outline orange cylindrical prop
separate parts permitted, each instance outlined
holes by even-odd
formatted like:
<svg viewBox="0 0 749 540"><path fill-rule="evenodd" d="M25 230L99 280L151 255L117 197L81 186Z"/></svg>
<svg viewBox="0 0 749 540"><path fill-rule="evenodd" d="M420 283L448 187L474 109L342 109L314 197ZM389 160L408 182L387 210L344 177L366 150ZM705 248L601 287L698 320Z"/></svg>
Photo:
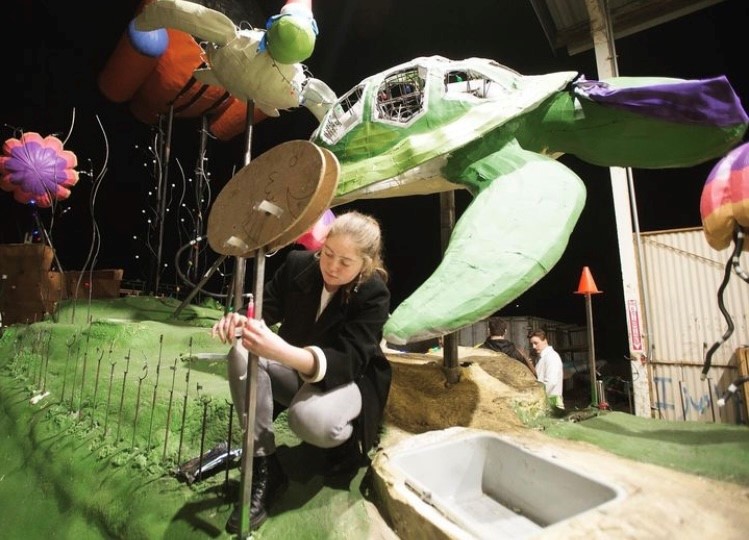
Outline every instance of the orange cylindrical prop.
<svg viewBox="0 0 749 540"><path fill-rule="evenodd" d="M155 68L160 59L140 54L131 43L126 31L120 38L114 51L107 61L99 75L97 80L99 88L106 98L117 103L129 101Z"/></svg>

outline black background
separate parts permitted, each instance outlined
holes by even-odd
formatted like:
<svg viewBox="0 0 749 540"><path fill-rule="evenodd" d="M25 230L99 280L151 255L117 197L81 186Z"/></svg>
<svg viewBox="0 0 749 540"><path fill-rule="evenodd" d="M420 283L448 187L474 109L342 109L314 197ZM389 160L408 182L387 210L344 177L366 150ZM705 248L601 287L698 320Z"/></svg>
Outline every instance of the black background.
<svg viewBox="0 0 749 540"><path fill-rule="evenodd" d="M135 120L125 104L109 103L99 91L95 80L140 3L132 0L99 2L44 0L16 0L5 3L3 46L2 141L14 135L18 129L67 137L65 148L77 154L81 179L68 199L49 209L40 209L37 215L48 229L62 269L82 269L93 252L95 268L124 268L127 282L152 282L154 255L145 245L149 234L148 216L154 211L154 179L149 151L154 129ZM312 3L320 31L313 56L305 62L309 72L341 95L365 77L415 57L437 54L456 59L473 56L491 58L527 75L573 69L597 79L593 50L572 56L550 47L530 3L518 0L474 0L470 2L325 0ZM602 293L593 300L598 356L620 358L627 353L627 338L609 170L583 163L572 155L560 158L584 180L589 199L560 264L530 290L502 310L502 314L540 317L585 325L584 297L574 294L583 266L589 266ZM616 41L619 69L621 75L656 75L695 79L726 75L745 105L749 100L749 77L746 58L749 3L744 0L727 0L695 13ZM432 272L440 257L438 195L353 203L346 206L375 214L383 224L394 308ZM651 231L700 226L699 197L714 160L693 168L634 172L640 230ZM308 139L316 124L313 116L301 107L255 125L252 140L253 157L288 139ZM245 139L241 136L227 142L209 140L207 162L213 198L243 162ZM192 178L197 157L200 124L198 119L176 119L173 129L171 178L179 185L183 179L177 164ZM175 201L165 222L161 282L166 287L181 287L182 296L189 289L174 273L174 255L193 235L179 221L179 207ZM15 202L9 193L0 193L0 243L19 242L36 227L32 208ZM222 3L243 9L253 26L263 25L266 16L278 12L284 1L237 2ZM231 264L221 267L210 284L216 292L227 285ZM456 193L458 213L470 202L467 193ZM207 265L216 255L205 249L201 261ZM272 271L280 257L269 258L266 271ZM186 205L198 206L186 197Z"/></svg>

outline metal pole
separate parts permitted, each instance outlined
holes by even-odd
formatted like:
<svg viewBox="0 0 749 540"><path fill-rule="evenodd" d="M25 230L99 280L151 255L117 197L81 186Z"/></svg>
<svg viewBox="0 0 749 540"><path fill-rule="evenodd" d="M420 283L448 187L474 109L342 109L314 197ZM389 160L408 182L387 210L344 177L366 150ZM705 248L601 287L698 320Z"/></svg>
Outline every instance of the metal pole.
<svg viewBox="0 0 749 540"><path fill-rule="evenodd" d="M171 105L167 122L167 129L166 140L164 141L161 171L157 193L157 211L159 223L159 227L156 259L154 271L154 283L153 294L157 295L159 290L161 273L161 264L163 248L164 228L164 223L166 215L166 195L168 187L168 171L169 167L174 109L173 105Z"/></svg>
<svg viewBox="0 0 749 540"><path fill-rule="evenodd" d="M597 393L596 380L596 369L595 350L594 337L591 294L585 294L586 302L586 315L588 335L589 374L590 375L591 395L591 404L597 407L599 404Z"/></svg>
<svg viewBox="0 0 749 540"><path fill-rule="evenodd" d="M446 251L455 222L455 196L453 191L440 192L440 219L441 245L442 255ZM456 384L460 379L459 359L458 348L458 337L456 333L451 333L443 336L443 354L444 370L448 384Z"/></svg>
<svg viewBox="0 0 749 540"><path fill-rule="evenodd" d="M252 462L254 451L254 426L256 410L257 392L258 356L248 352L248 361L245 394L246 417L247 421L244 433L242 458L241 463L241 507L239 537L243 538L242 531L246 529L251 536L249 505L251 498L252 474ZM266 250L264 246L257 250L253 274L254 313L253 318L262 319L262 308Z"/></svg>
<svg viewBox="0 0 749 540"><path fill-rule="evenodd" d="M222 263L226 259L226 255L220 255L208 270L200 281L181 303L172 315L171 319L177 319L180 313L192 300Z"/></svg>
<svg viewBox="0 0 749 540"><path fill-rule="evenodd" d="M203 205L204 203L203 198L208 180L205 170L208 134L208 117L204 114L202 117L200 139L199 160L196 168L195 201L197 212L195 224L195 239L203 235ZM192 255L192 264L187 275L196 276L200 265L200 249L194 248Z"/></svg>
<svg viewBox="0 0 749 540"><path fill-rule="evenodd" d="M240 510L239 529L237 535L239 539L251 537L251 530L249 506L251 499L252 475L252 460L254 452L254 429L256 406L256 398L258 359L256 355L248 353L246 385L245 389L246 425L244 425L240 483ZM264 281L265 248L261 247L256 251L253 275L253 290L255 310L252 316L257 319L262 318L262 296ZM235 311L241 309L243 296L246 267L246 260L241 257L236 257L234 280L234 302ZM254 117L254 103L251 99L247 103L246 133L244 163L245 167L251 160L251 151Z"/></svg>
<svg viewBox="0 0 749 540"><path fill-rule="evenodd" d="M610 174L617 230L628 331L629 352L635 402L635 412L637 416L652 417L649 379L646 366L640 361L647 348L642 335L640 310L642 305L637 263L633 244L632 205L629 193L634 193L631 175L626 169L619 167L610 167ZM594 45L598 75L600 79L619 76L612 25L609 17L608 0L586 0L586 6L590 21L590 30Z"/></svg>

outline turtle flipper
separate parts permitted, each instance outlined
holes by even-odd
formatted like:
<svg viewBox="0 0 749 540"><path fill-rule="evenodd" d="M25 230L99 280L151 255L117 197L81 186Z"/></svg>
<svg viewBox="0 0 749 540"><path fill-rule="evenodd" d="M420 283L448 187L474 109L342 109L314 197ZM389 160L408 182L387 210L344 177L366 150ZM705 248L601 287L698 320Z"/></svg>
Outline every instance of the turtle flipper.
<svg viewBox="0 0 749 540"><path fill-rule="evenodd" d="M548 157L521 149L515 142L471 166L485 170L491 170L495 176L478 194L457 222L442 262L432 276L394 311L384 328L385 339L394 344L404 344L450 333L491 315L527 290L547 273L560 259L585 203L585 188L579 177L564 165Z"/></svg>
<svg viewBox="0 0 749 540"><path fill-rule="evenodd" d="M161 28L172 28L183 31L200 39L208 41L220 46L224 45L236 36L237 32L236 26L230 18L220 12L189 1L181 0L156 0L145 6L143 10L135 19L135 25L138 30L143 31L155 30Z"/></svg>

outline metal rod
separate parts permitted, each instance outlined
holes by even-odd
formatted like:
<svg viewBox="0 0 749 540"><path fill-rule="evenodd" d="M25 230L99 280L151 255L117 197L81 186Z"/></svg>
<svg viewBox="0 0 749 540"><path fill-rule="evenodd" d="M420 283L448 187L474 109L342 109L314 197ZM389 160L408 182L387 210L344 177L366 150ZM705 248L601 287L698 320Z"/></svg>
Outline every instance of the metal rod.
<svg viewBox="0 0 749 540"><path fill-rule="evenodd" d="M80 356L80 343L76 348L76 356L74 366L73 381L72 379L70 402L70 410L73 411L74 405L75 384L77 377L77 372Z"/></svg>
<svg viewBox="0 0 749 540"><path fill-rule="evenodd" d="M84 388L88 361L88 354L90 341L91 329L89 324L86 342L86 348L84 352L81 382L78 412L79 410L79 417L83 406L83 400Z"/></svg>
<svg viewBox="0 0 749 540"><path fill-rule="evenodd" d="M597 395L596 380L597 378L596 371L595 348L592 309L592 295L590 293L585 294L586 308L586 316L588 332L589 371L591 388L591 404L596 408L599 404L599 400Z"/></svg>
<svg viewBox="0 0 749 540"><path fill-rule="evenodd" d="M188 402L189 385L191 369L191 364L189 361L185 378L185 394L183 400L183 408L181 421L180 434L178 449L177 463L181 463L181 456L184 434L184 430L186 419L187 406ZM192 336L189 342L189 357L192 358Z"/></svg>
<svg viewBox="0 0 749 540"><path fill-rule="evenodd" d="M254 452L254 429L256 405L257 370L257 356L248 352L248 361L245 391L246 423L244 430L240 483L240 512L239 527L237 535L239 539L251 536L251 528L249 506L251 498L252 472L252 460ZM255 305L254 316L257 320L262 318L262 308L266 247L260 247L255 254L255 261L253 273L253 300ZM245 260L237 256L234 285L234 305L241 307L244 288ZM250 163L254 113L254 104L253 100L248 100L247 107L245 151L244 161L245 166ZM243 531L247 531L246 537Z"/></svg>
<svg viewBox="0 0 749 540"><path fill-rule="evenodd" d="M212 275L223 262L226 258L226 255L220 255L206 272L201 280L193 289L181 303L172 315L171 318L176 319L181 311L190 303L195 296L202 288Z"/></svg>
<svg viewBox="0 0 749 540"><path fill-rule="evenodd" d="M131 449L135 448L135 439L137 431L137 421L138 421L140 405L141 389L143 381L148 375L148 366L146 361L142 369L143 373L142 377L139 377L138 384L136 399L136 404L134 417L133 422L133 430L131 444Z"/></svg>
<svg viewBox="0 0 749 540"><path fill-rule="evenodd" d="M49 353L50 345L52 337L51 329L48 334L48 338L44 357L45 358L44 365L42 384L41 392L43 395L46 391L47 376L49 365Z"/></svg>
<svg viewBox="0 0 749 540"><path fill-rule="evenodd" d="M240 539L242 530L246 530L251 534L250 524L249 505L251 500L252 470L252 460L254 453L254 428L257 399L257 388L258 356L248 352L248 361L245 394L246 418L247 422L244 428L244 433L240 484L241 490ZM262 319L262 310L266 247L262 247L257 250L256 254L253 277L254 319Z"/></svg>
<svg viewBox="0 0 749 540"><path fill-rule="evenodd" d="M157 191L157 199L159 225L157 251L155 267L153 294L157 294L160 286L162 252L163 250L164 225L166 214L166 196L168 184L168 178L174 110L174 104L170 105L167 123L167 131L166 140L163 147L163 152L161 173L159 177L159 185Z"/></svg>
<svg viewBox="0 0 749 540"><path fill-rule="evenodd" d="M455 198L454 191L448 191L439 193L440 201L440 214L441 252L443 257L447 248L455 223ZM458 349L458 333L451 333L443 336L443 364L447 383L451 385L459 382L460 378L459 358Z"/></svg>
<svg viewBox="0 0 749 540"><path fill-rule="evenodd" d="M208 406L211 400L209 397L202 396L201 401L203 405L203 412L201 426L201 433L198 470L195 480L202 480L203 472L203 466L205 438L207 421L207 414ZM198 392L202 387L198 384Z"/></svg>
<svg viewBox="0 0 749 540"><path fill-rule="evenodd" d="M227 450L230 454L231 450L233 429L233 417L234 407L232 403L228 403L229 415L228 425L227 440ZM225 469L225 478L224 485L225 493L228 493L229 477L230 461L231 460L227 459Z"/></svg>
<svg viewBox="0 0 749 540"><path fill-rule="evenodd" d="M113 382L113 373L116 362L110 362L110 373L108 386L107 403L105 412L104 431L104 437L106 437L108 430L108 421L111 403L111 397Z"/></svg>
<svg viewBox="0 0 749 540"><path fill-rule="evenodd" d="M203 210L202 206L205 187L209 182L205 173L205 166L209 125L207 114L203 114L201 120L199 155L196 173L195 192L195 197L197 212L195 223L195 238L203 235ZM192 253L192 264L188 272L188 276L196 277L200 264L200 250L195 247Z"/></svg>
<svg viewBox="0 0 749 540"><path fill-rule="evenodd" d="M126 380L129 368L130 358L130 350L128 350L128 354L126 356L126 366L123 375L123 379L122 384L120 401L118 415L118 423L116 436L115 440L118 441L120 440L120 434L122 414L124 399L125 388Z"/></svg>
<svg viewBox="0 0 749 540"><path fill-rule="evenodd" d="M95 421L95 413L97 402L97 398L99 382L100 372L100 366L104 355L103 349L97 361L96 375L95 380L95 386L92 400L91 419L91 427L93 428Z"/></svg>
<svg viewBox="0 0 749 540"><path fill-rule="evenodd" d="M146 449L150 449L155 406L156 406L158 384L159 384L161 361L162 361L163 337L161 333L159 341L159 353L157 362L155 383L153 388L152 405L149 423L149 426Z"/></svg>
<svg viewBox="0 0 749 540"><path fill-rule="evenodd" d="M166 419L166 425L164 441L164 446L163 451L162 460L166 459L167 446L169 433L170 429L171 415L173 401L174 391L176 376L176 370L177 360L175 357L173 366L170 367L173 373L168 405Z"/></svg>

